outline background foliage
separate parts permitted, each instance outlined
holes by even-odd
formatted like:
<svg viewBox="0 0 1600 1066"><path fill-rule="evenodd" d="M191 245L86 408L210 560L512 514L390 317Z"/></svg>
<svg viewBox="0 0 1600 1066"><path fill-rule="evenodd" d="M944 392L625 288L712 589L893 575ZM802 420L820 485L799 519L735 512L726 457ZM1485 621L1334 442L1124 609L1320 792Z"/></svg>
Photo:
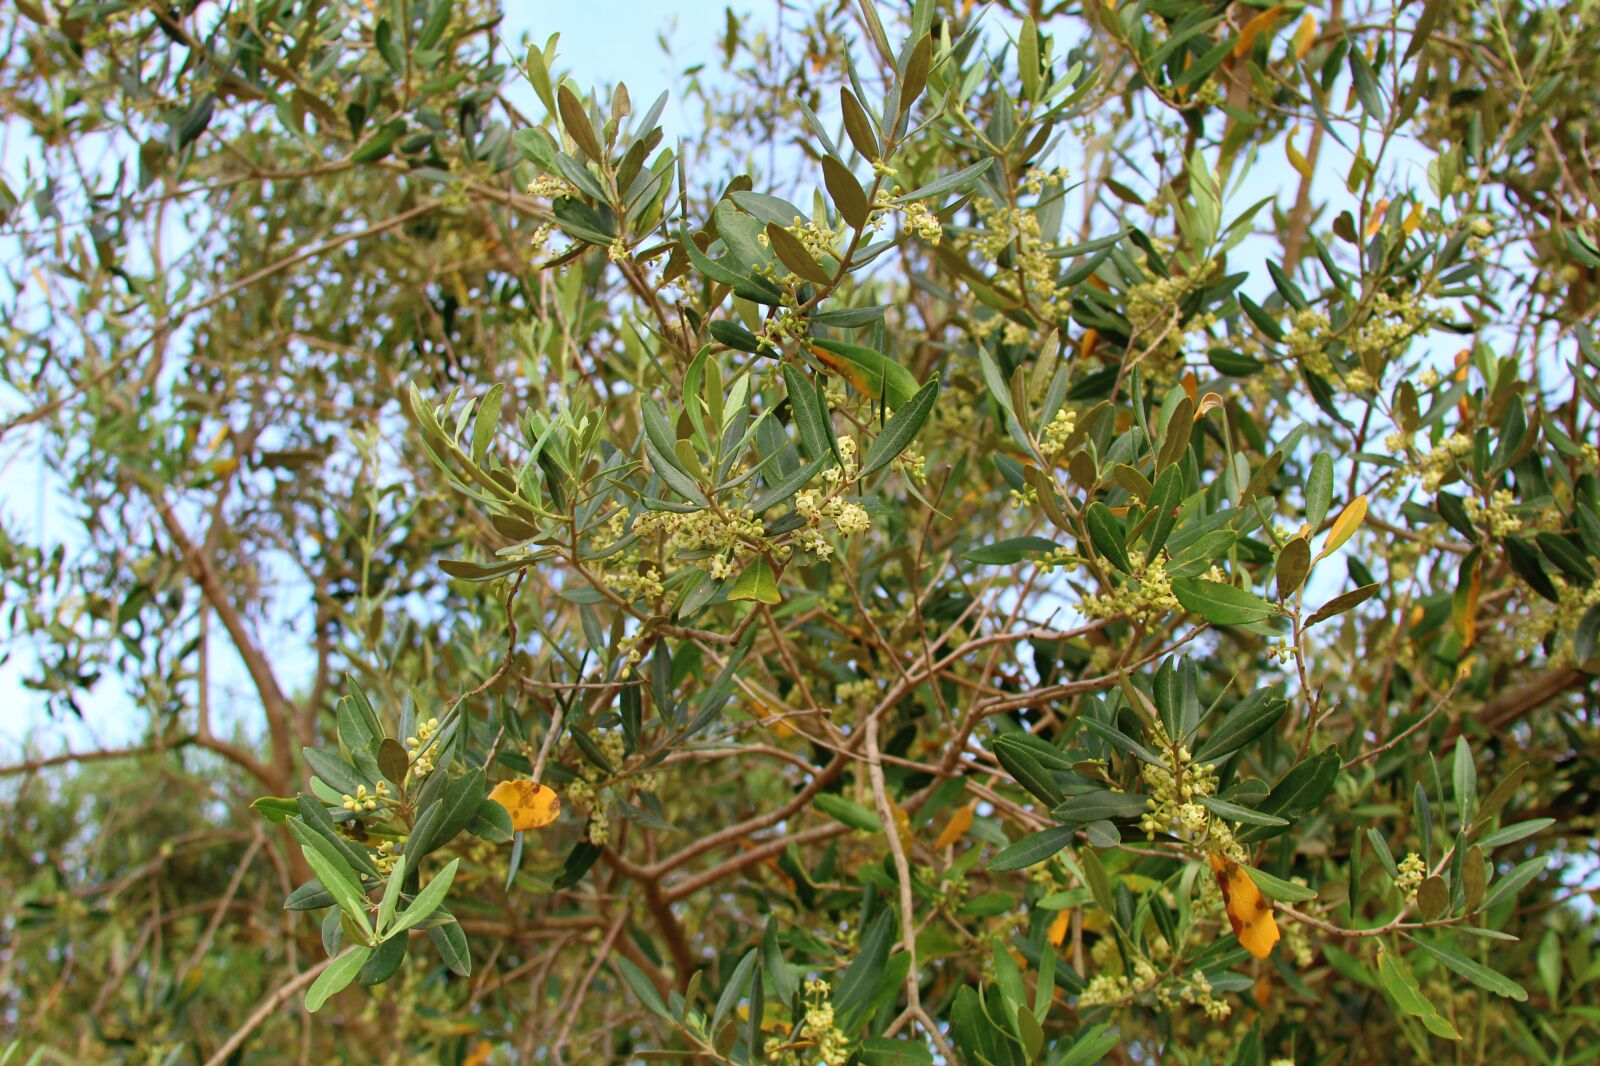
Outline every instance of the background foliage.
<svg viewBox="0 0 1600 1066"><path fill-rule="evenodd" d="M0 528L8 629L38 697L69 717L92 686L121 688L147 723L135 749L43 755L6 766L0 1006L15 1062L632 1061L925 1063L1591 1061L1600 1053L1593 915L1600 533L1596 311L1600 20L1594 5L1127 2L782 6L777 40L730 13L720 32L727 77L688 84L704 128L668 144L654 87L593 87L544 40L510 57L484 0L14 3L4 17L0 94L28 160L0 192L8 242L4 378L19 397L0 434L59 473L78 524L71 550ZM248 676L253 699L215 706L219 668ZM523 115L505 91L525 79L541 107Z"/></svg>

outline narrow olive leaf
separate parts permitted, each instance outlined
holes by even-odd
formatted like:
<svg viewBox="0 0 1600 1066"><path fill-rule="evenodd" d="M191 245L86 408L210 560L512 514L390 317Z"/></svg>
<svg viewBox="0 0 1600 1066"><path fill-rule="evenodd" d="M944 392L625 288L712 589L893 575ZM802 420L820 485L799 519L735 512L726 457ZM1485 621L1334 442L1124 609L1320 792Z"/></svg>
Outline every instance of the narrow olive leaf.
<svg viewBox="0 0 1600 1066"><path fill-rule="evenodd" d="M305 1009L312 1014L318 1012L326 1001L351 983L373 952L372 948L365 946L353 946L332 961L319 975L307 991L304 1001Z"/></svg>
<svg viewBox="0 0 1600 1066"><path fill-rule="evenodd" d="M1581 550L1565 537L1549 531L1540 531L1534 536L1540 551L1565 574L1568 579L1585 586L1594 583L1596 573Z"/></svg>
<svg viewBox="0 0 1600 1066"><path fill-rule="evenodd" d="M990 871L1000 872L1027 868L1049 859L1071 843L1076 833L1076 826L1059 826L1045 829L1023 838L1004 849L988 862L987 867Z"/></svg>
<svg viewBox="0 0 1600 1066"><path fill-rule="evenodd" d="M1276 564L1278 593L1281 600L1288 600L1298 591L1310 568L1310 551L1308 539L1303 536L1297 536L1287 541L1279 553Z"/></svg>
<svg viewBox="0 0 1600 1066"><path fill-rule="evenodd" d="M1274 607L1266 601L1245 590L1232 585L1196 578L1180 578L1172 579L1171 584L1174 595L1185 609L1214 624L1221 625L1242 625L1261 621L1272 615Z"/></svg>
<svg viewBox="0 0 1600 1066"><path fill-rule="evenodd" d="M988 171L993 163L993 159L987 159L935 180L910 192L896 198L896 203L907 203L913 200L930 200L952 192L964 192L973 185Z"/></svg>
<svg viewBox="0 0 1600 1066"><path fill-rule="evenodd" d="M1505 536L1503 543L1505 556L1512 570L1540 596L1553 603L1559 603L1560 598L1558 592L1543 568L1539 555L1527 541L1515 536Z"/></svg>
<svg viewBox="0 0 1600 1066"><path fill-rule="evenodd" d="M1386 951L1379 951L1379 981L1403 1012L1419 1018L1430 1032L1447 1039L1460 1040L1462 1036L1447 1019L1440 1015L1429 999L1422 995L1414 977L1398 963L1393 955Z"/></svg>
<svg viewBox="0 0 1600 1066"><path fill-rule="evenodd" d="M832 278L810 253L801 241L786 229L774 223L767 223L766 232L773 252L786 267L801 278L823 286L832 285Z"/></svg>
<svg viewBox="0 0 1600 1066"><path fill-rule="evenodd" d="M376 919L376 931L380 937L385 935L400 900L401 888L405 878L405 856L402 852L389 874Z"/></svg>
<svg viewBox="0 0 1600 1066"><path fill-rule="evenodd" d="M1084 521L1092 544L1098 554L1124 573L1132 573L1133 565L1123 542L1124 534L1120 524L1103 502L1096 501L1085 510Z"/></svg>
<svg viewBox="0 0 1600 1066"><path fill-rule="evenodd" d="M925 88L932 64L932 50L933 44L931 35L925 33L916 43L908 57L900 83L900 109L902 114L908 113L916 100Z"/></svg>
<svg viewBox="0 0 1600 1066"><path fill-rule="evenodd" d="M1521 1002L1527 1000L1527 993L1521 985L1507 977L1466 957L1422 940L1408 933L1407 938L1425 953L1436 959L1449 969L1480 987L1495 994Z"/></svg>
<svg viewBox="0 0 1600 1066"><path fill-rule="evenodd" d="M1156 464L1158 471L1176 462L1187 449L1192 435L1195 418L1195 405L1186 395L1174 409L1163 438Z"/></svg>
<svg viewBox="0 0 1600 1066"><path fill-rule="evenodd" d="M765 556L757 556L740 574L728 591L727 596L728 600L753 601L768 605L775 605L781 602L776 576Z"/></svg>
<svg viewBox="0 0 1600 1066"><path fill-rule="evenodd" d="M835 793L821 793L813 798L812 805L835 820L852 828L875 833L884 831L879 816L867 808Z"/></svg>
<svg viewBox="0 0 1600 1066"><path fill-rule="evenodd" d="M743 956L731 975L716 1005L710 1027L710 1031L715 1033L743 996L754 972L758 957L758 949L752 948Z"/></svg>
<svg viewBox="0 0 1600 1066"><path fill-rule="evenodd" d="M602 164L605 155L585 108L564 82L557 90L558 109L565 130L592 161Z"/></svg>
<svg viewBox="0 0 1600 1066"><path fill-rule="evenodd" d="M440 925L427 927L427 933L430 940L451 972L463 977L471 975L471 953L465 934L458 921L452 920Z"/></svg>
<svg viewBox="0 0 1600 1066"><path fill-rule="evenodd" d="M963 556L966 560L986 565L1009 565L1034 557L1048 555L1058 550L1060 545L1041 537L1029 535L1001 541L968 551Z"/></svg>
<svg viewBox="0 0 1600 1066"><path fill-rule="evenodd" d="M803 370L788 364L781 368L801 446L813 461L832 455L834 446L831 423L818 395Z"/></svg>
<svg viewBox="0 0 1600 1066"><path fill-rule="evenodd" d="M1063 797L1049 770L1042 764L1038 756L1025 744L1009 736L1002 736L993 743L992 749L997 759L1016 782L1041 801L1051 806L1061 803Z"/></svg>
<svg viewBox="0 0 1600 1066"><path fill-rule="evenodd" d="M1476 843L1484 849L1491 849L1521 840L1543 831L1555 823L1554 818L1539 818L1516 823L1484 835Z"/></svg>
<svg viewBox="0 0 1600 1066"><path fill-rule="evenodd" d="M1256 690L1234 707L1223 721L1199 747L1194 756L1198 764L1216 763L1244 747L1271 729L1287 711L1288 705L1284 699L1269 696L1265 690Z"/></svg>
<svg viewBox="0 0 1600 1066"><path fill-rule="evenodd" d="M1286 827L1291 823L1287 820L1275 815L1265 814L1231 802L1208 796L1196 796L1197 801L1213 814L1237 823L1273 827Z"/></svg>
<svg viewBox="0 0 1600 1066"><path fill-rule="evenodd" d="M1153 560L1157 558L1177 520L1177 514L1183 496L1183 478L1180 466L1175 465L1165 468L1156 479L1149 496L1149 506L1156 516L1151 526L1146 558Z"/></svg>
<svg viewBox="0 0 1600 1066"><path fill-rule="evenodd" d="M1360 495L1347 504L1335 520L1317 557L1319 559L1327 556L1337 550L1353 535L1363 522L1367 513L1368 503L1366 495Z"/></svg>
<svg viewBox="0 0 1600 1066"><path fill-rule="evenodd" d="M938 376L934 375L904 406L896 410L867 451L860 476L865 478L886 466L901 454L910 444L932 413L940 389Z"/></svg>
<svg viewBox="0 0 1600 1066"><path fill-rule="evenodd" d="M857 150L862 156L870 161L876 161L880 155L880 150L872 122L860 101L848 87L840 86L841 111L847 135Z"/></svg>
<svg viewBox="0 0 1600 1066"><path fill-rule="evenodd" d="M1382 584L1374 582L1342 594L1326 602L1314 612L1305 624L1305 629L1348 611L1376 595Z"/></svg>
<svg viewBox="0 0 1600 1066"><path fill-rule="evenodd" d="M1317 897L1317 892L1312 888L1282 879L1251 866L1239 864L1266 897L1276 901L1292 903L1306 901Z"/></svg>
<svg viewBox="0 0 1600 1066"><path fill-rule="evenodd" d="M856 230L864 229L870 213L870 206L866 193L855 177L843 163L831 156L823 156L822 163L824 182L830 197L848 223Z"/></svg>
<svg viewBox="0 0 1600 1066"><path fill-rule="evenodd" d="M1580 665L1588 663L1600 645L1600 604L1588 610L1581 618L1573 636L1574 661Z"/></svg>
<svg viewBox="0 0 1600 1066"><path fill-rule="evenodd" d="M1418 18L1403 56L1403 60L1410 60L1422 49L1431 35L1442 13L1448 5L1447 0L1426 0L1421 13Z"/></svg>
<svg viewBox="0 0 1600 1066"><path fill-rule="evenodd" d="M1066 823L1083 823L1120 818L1126 819L1138 817L1147 810L1148 797L1140 794L1100 790L1069 797L1053 809L1052 814L1059 821Z"/></svg>
<svg viewBox="0 0 1600 1066"><path fill-rule="evenodd" d="M640 968L626 958L620 956L615 958L615 964L625 983L644 1006L653 1013L669 1022L676 1022L652 983Z"/></svg>
<svg viewBox="0 0 1600 1066"><path fill-rule="evenodd" d="M1320 804L1332 790L1339 773L1341 761L1336 750L1331 746L1290 769L1256 807L1257 813L1278 816L1292 820ZM1241 843L1269 839L1281 833L1281 826L1256 826L1236 834Z"/></svg>
<svg viewBox="0 0 1600 1066"><path fill-rule="evenodd" d="M1304 487L1306 523L1314 530L1319 528L1331 504L1334 481L1334 470L1331 456L1327 451L1320 451L1314 458Z"/></svg>
<svg viewBox="0 0 1600 1066"><path fill-rule="evenodd" d="M1542 873L1550 858L1550 854L1542 854L1528 860L1515 867L1512 871L1496 881L1482 902L1481 910L1490 910L1503 900L1510 898Z"/></svg>
<svg viewBox="0 0 1600 1066"><path fill-rule="evenodd" d="M452 859L415 896L412 903L396 920L390 935L396 935L416 926L431 916L436 909L442 905L454 879L460 859Z"/></svg>

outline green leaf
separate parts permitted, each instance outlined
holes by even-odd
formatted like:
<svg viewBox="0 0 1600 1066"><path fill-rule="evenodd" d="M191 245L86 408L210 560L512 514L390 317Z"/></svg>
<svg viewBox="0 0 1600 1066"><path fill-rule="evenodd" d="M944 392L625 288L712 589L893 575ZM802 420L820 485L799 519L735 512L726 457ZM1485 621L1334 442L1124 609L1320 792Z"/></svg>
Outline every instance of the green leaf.
<svg viewBox="0 0 1600 1066"><path fill-rule="evenodd" d="M1341 762L1337 751L1331 746L1289 770L1256 809L1258 813L1276 816L1292 820L1319 805L1331 791L1339 773ZM1247 842L1271 838L1282 832L1280 827L1261 826L1248 829L1236 834L1238 841Z"/></svg>
<svg viewBox="0 0 1600 1066"><path fill-rule="evenodd" d="M1319 529L1331 505L1334 483L1334 471L1331 455L1325 451L1321 451L1314 457L1304 488L1306 521L1314 532Z"/></svg>
<svg viewBox="0 0 1600 1066"><path fill-rule="evenodd" d="M301 833L315 835L300 823L290 819L291 832L298 826L302 831L293 833L301 840L302 851L311 870L326 891L331 894L339 907L355 921L365 935L370 938L372 931L366 912L366 900L354 873L340 856L329 847L320 847L318 841L308 841Z"/></svg>
<svg viewBox="0 0 1600 1066"><path fill-rule="evenodd" d="M1199 803L1214 814L1232 821L1251 825L1285 827L1290 824L1288 820L1276 816L1264 813L1213 797L1200 796L1196 798Z"/></svg>
<svg viewBox="0 0 1600 1066"><path fill-rule="evenodd" d="M851 172L842 162L830 155L825 155L822 160L824 183L830 197L848 223L856 230L865 228L870 212L870 204L865 191Z"/></svg>
<svg viewBox="0 0 1600 1066"><path fill-rule="evenodd" d="M1553 818L1540 818L1512 824L1483 836L1477 842L1480 847L1489 849L1518 841L1541 832L1555 823Z"/></svg>
<svg viewBox="0 0 1600 1066"><path fill-rule="evenodd" d="M1174 578L1171 583L1174 594L1184 608L1209 622L1219 625L1239 625L1262 621L1273 614L1272 605L1251 593L1235 586L1198 578Z"/></svg>
<svg viewBox="0 0 1600 1066"><path fill-rule="evenodd" d="M396 935L416 926L429 917L442 905L452 883L460 860L454 858L430 880L416 895L412 903L397 919L389 935Z"/></svg>
<svg viewBox="0 0 1600 1066"><path fill-rule="evenodd" d="M566 84L562 83L557 89L558 109L564 130L594 163L604 163L605 154L585 108Z"/></svg>
<svg viewBox="0 0 1600 1066"><path fill-rule="evenodd" d="M817 261L801 241L786 229L776 223L769 223L765 229L773 252L784 266L800 278L827 287L832 284L832 277Z"/></svg>
<svg viewBox="0 0 1600 1066"><path fill-rule="evenodd" d="M881 821L876 813L835 793L821 793L813 798L812 805L835 820L855 829L876 833L884 831Z"/></svg>
<svg viewBox="0 0 1600 1066"><path fill-rule="evenodd" d="M1148 797L1141 794L1100 790L1069 797L1053 809L1052 815L1060 822L1081 823L1120 818L1135 818L1146 812Z"/></svg>
<svg viewBox="0 0 1600 1066"><path fill-rule="evenodd" d="M318 1012L327 1000L350 984L374 950L366 946L352 946L330 963L310 986L304 998L305 1009L312 1014Z"/></svg>
<svg viewBox="0 0 1600 1066"><path fill-rule="evenodd" d="M997 759L1015 781L1041 801L1052 806L1060 803L1063 797L1049 771L1041 764L1037 755L1025 744L1009 736L1001 736L994 741L991 747Z"/></svg>
<svg viewBox="0 0 1600 1066"><path fill-rule="evenodd" d="M1268 690L1257 690L1235 705L1222 722L1195 752L1194 759L1200 764L1216 763L1244 747L1271 729L1287 711L1288 705L1284 699L1269 696Z"/></svg>
<svg viewBox="0 0 1600 1066"><path fill-rule="evenodd" d="M932 413L939 391L939 380L936 374L912 398L904 407L897 409L867 451L860 475L864 479L890 463L906 449Z"/></svg>
<svg viewBox="0 0 1600 1066"><path fill-rule="evenodd" d="M781 602L776 576L765 556L757 556L740 574L728 591L727 596L729 600L755 601L772 606Z"/></svg>
<svg viewBox="0 0 1600 1066"><path fill-rule="evenodd" d="M1374 582L1342 594L1326 602L1314 612L1306 622L1303 628L1307 628L1352 609L1377 594L1381 588L1381 583Z"/></svg>
<svg viewBox="0 0 1600 1066"><path fill-rule="evenodd" d="M625 957L618 956L613 960L623 980L634 994L647 1009L668 1022L676 1022L652 983L643 971Z"/></svg>
<svg viewBox="0 0 1600 1066"><path fill-rule="evenodd" d="M1408 933L1407 937L1421 950L1438 960L1448 968L1478 986L1495 994L1518 1001L1526 1001L1527 993L1521 985L1507 977L1466 957L1424 941Z"/></svg>
<svg viewBox="0 0 1600 1066"><path fill-rule="evenodd" d="M733 971L717 1002L709 1029L714 1033L720 1028L722 1022L731 1012L743 995L749 984L757 963L758 953L757 949L752 948L742 958Z"/></svg>
<svg viewBox="0 0 1600 1066"><path fill-rule="evenodd" d="M931 1052L921 1045L908 1040L879 1037L868 1037L862 1042L859 1053L859 1062L864 1066L933 1066L934 1060Z"/></svg>
<svg viewBox="0 0 1600 1066"><path fill-rule="evenodd" d="M1389 951L1379 951L1379 978L1386 992L1392 997L1403 1012L1418 1017L1428 1029L1436 1035L1453 1040L1461 1039L1460 1035L1450 1022L1439 1014L1429 999L1423 996L1411 974L1401 966Z"/></svg>
<svg viewBox="0 0 1600 1066"><path fill-rule="evenodd" d="M819 394L803 371L785 363L781 372L785 382L792 414L802 447L810 459L820 462L835 454L836 447L830 419Z"/></svg>
<svg viewBox="0 0 1600 1066"><path fill-rule="evenodd" d="M395 865L389 873L376 919L376 931L380 937L384 936L395 913L401 896L401 888L405 878L406 858L403 852L396 860Z"/></svg>
<svg viewBox="0 0 1600 1066"><path fill-rule="evenodd" d="M999 541L964 553L963 558L983 565L1010 565L1031 557L1048 555L1056 551L1060 546L1054 542L1041 537L1031 535Z"/></svg>
<svg viewBox="0 0 1600 1066"><path fill-rule="evenodd" d="M270 822L281 825L290 817L299 813L300 809L299 801L295 798L264 796L252 801L250 807L258 812Z"/></svg>
<svg viewBox="0 0 1600 1066"><path fill-rule="evenodd" d="M993 160L988 159L947 175L896 198L895 202L901 204L916 200L931 200L952 192L964 192L972 187L991 167Z"/></svg>
<svg viewBox="0 0 1600 1066"><path fill-rule="evenodd" d="M1281 600L1289 600L1301 586L1310 568L1310 551L1308 539L1302 536L1296 536L1287 541L1279 552L1276 562L1276 570L1278 595Z"/></svg>
<svg viewBox="0 0 1600 1066"><path fill-rule="evenodd" d="M429 926L426 931L430 940L451 972L464 977L471 975L471 956L469 944L459 922L453 919L440 925Z"/></svg>
<svg viewBox="0 0 1600 1066"><path fill-rule="evenodd" d="M1124 543L1124 535L1121 525L1103 502L1098 501L1089 505L1084 514L1084 522L1095 551L1123 573L1131 573L1133 568Z"/></svg>
<svg viewBox="0 0 1600 1066"><path fill-rule="evenodd" d="M1011 869L1022 869L1042 863L1063 848L1072 843L1072 837L1077 836L1077 826L1051 826L1051 828L1033 832L996 855L989 862L990 871L1007 871Z"/></svg>
<svg viewBox="0 0 1600 1066"><path fill-rule="evenodd" d="M1251 866L1240 864L1264 895L1273 900L1292 903L1301 902L1315 898L1317 894L1315 890L1277 877Z"/></svg>
<svg viewBox="0 0 1600 1066"><path fill-rule="evenodd" d="M365 786L370 793L376 782L366 780L353 766L329 750L306 747L302 749L304 759L313 773L338 792L352 796L360 786Z"/></svg>

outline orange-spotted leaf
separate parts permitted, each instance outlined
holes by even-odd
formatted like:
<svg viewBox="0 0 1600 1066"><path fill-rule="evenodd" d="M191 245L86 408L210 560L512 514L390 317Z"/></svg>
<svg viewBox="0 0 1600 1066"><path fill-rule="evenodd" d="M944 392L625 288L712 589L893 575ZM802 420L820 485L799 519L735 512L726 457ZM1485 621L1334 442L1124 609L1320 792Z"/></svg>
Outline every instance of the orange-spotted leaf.
<svg viewBox="0 0 1600 1066"><path fill-rule="evenodd" d="M970 829L973 823L976 803L969 803L957 809L951 817L935 842L935 847L940 849L953 845L961 840Z"/></svg>
<svg viewBox="0 0 1600 1066"><path fill-rule="evenodd" d="M1047 932L1047 938L1053 946L1060 947L1064 942L1070 923L1070 910L1064 909L1057 912Z"/></svg>
<svg viewBox="0 0 1600 1066"><path fill-rule="evenodd" d="M1226 905L1228 918L1238 940L1252 954L1261 959L1267 958L1280 937L1270 903L1264 898L1252 879L1237 863L1213 851L1208 857Z"/></svg>
<svg viewBox="0 0 1600 1066"><path fill-rule="evenodd" d="M515 779L499 782L489 794L488 798L500 804L510 814L514 830L520 831L541 828L555 821L561 811L558 794L551 788L528 779Z"/></svg>

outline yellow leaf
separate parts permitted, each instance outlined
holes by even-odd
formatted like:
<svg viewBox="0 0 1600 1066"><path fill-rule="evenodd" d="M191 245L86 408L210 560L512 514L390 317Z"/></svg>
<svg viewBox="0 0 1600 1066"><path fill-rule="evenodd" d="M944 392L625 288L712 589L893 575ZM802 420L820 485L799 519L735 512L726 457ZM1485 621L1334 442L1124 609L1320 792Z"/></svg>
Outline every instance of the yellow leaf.
<svg viewBox="0 0 1600 1066"><path fill-rule="evenodd" d="M1047 938L1053 946L1060 947L1064 942L1070 923L1070 910L1063 909L1058 911L1047 932Z"/></svg>
<svg viewBox="0 0 1600 1066"><path fill-rule="evenodd" d="M1367 513L1368 504L1366 495L1360 495L1346 505L1332 525L1317 559L1325 558L1344 544L1362 523Z"/></svg>
<svg viewBox="0 0 1600 1066"><path fill-rule="evenodd" d="M969 830L973 823L976 803L969 803L957 809L951 817L935 842L935 847L941 849L959 842Z"/></svg>
<svg viewBox="0 0 1600 1066"><path fill-rule="evenodd" d="M1419 226L1423 216L1423 212L1420 203L1415 205L1402 224L1403 232L1408 236L1415 232Z"/></svg>
<svg viewBox="0 0 1600 1066"><path fill-rule="evenodd" d="M1312 168L1308 160L1297 148L1294 143L1294 138L1298 132L1298 124L1290 130L1285 140L1285 150L1288 160L1297 173L1309 180L1312 176Z"/></svg>
<svg viewBox="0 0 1600 1066"><path fill-rule="evenodd" d="M912 843L914 836L908 814L902 806L891 802L891 811L898 834L903 845L908 846Z"/></svg>
<svg viewBox="0 0 1600 1066"><path fill-rule="evenodd" d="M1094 353L1100 337L1097 329L1089 328L1083 335L1080 341L1078 354L1080 358L1087 358Z"/></svg>
<svg viewBox="0 0 1600 1066"><path fill-rule="evenodd" d="M1304 60L1314 43L1318 26L1314 14L1308 12L1301 21L1293 38L1294 52L1297 61Z"/></svg>
<svg viewBox="0 0 1600 1066"><path fill-rule="evenodd" d="M489 1060L494 1050L494 1046L487 1041L480 1041L462 1061L462 1066L484 1066Z"/></svg>
<svg viewBox="0 0 1600 1066"><path fill-rule="evenodd" d="M1194 421L1198 422L1211 410L1220 408L1224 406L1224 401L1220 395L1214 392L1207 392L1200 399L1194 415Z"/></svg>
<svg viewBox="0 0 1600 1066"><path fill-rule="evenodd" d="M555 821L560 812L559 797L553 789L528 779L517 779L499 782L489 794L488 798L498 803L507 810L511 817L513 828L518 831L541 828Z"/></svg>
<svg viewBox="0 0 1600 1066"><path fill-rule="evenodd" d="M1237 863L1213 851L1209 856L1209 861L1225 902L1229 921L1241 945L1259 959L1266 959L1279 938L1279 933L1270 903L1264 898L1251 878Z"/></svg>
<svg viewBox="0 0 1600 1066"><path fill-rule="evenodd" d="M781 719L776 717L773 711L765 705L752 699L749 703L750 712L767 728L776 736L782 738L794 736L794 730Z"/></svg>
<svg viewBox="0 0 1600 1066"><path fill-rule="evenodd" d="M1272 27L1283 13L1282 6L1276 5L1257 14L1244 25L1239 39L1232 54L1235 59L1243 59L1251 52L1259 35Z"/></svg>

